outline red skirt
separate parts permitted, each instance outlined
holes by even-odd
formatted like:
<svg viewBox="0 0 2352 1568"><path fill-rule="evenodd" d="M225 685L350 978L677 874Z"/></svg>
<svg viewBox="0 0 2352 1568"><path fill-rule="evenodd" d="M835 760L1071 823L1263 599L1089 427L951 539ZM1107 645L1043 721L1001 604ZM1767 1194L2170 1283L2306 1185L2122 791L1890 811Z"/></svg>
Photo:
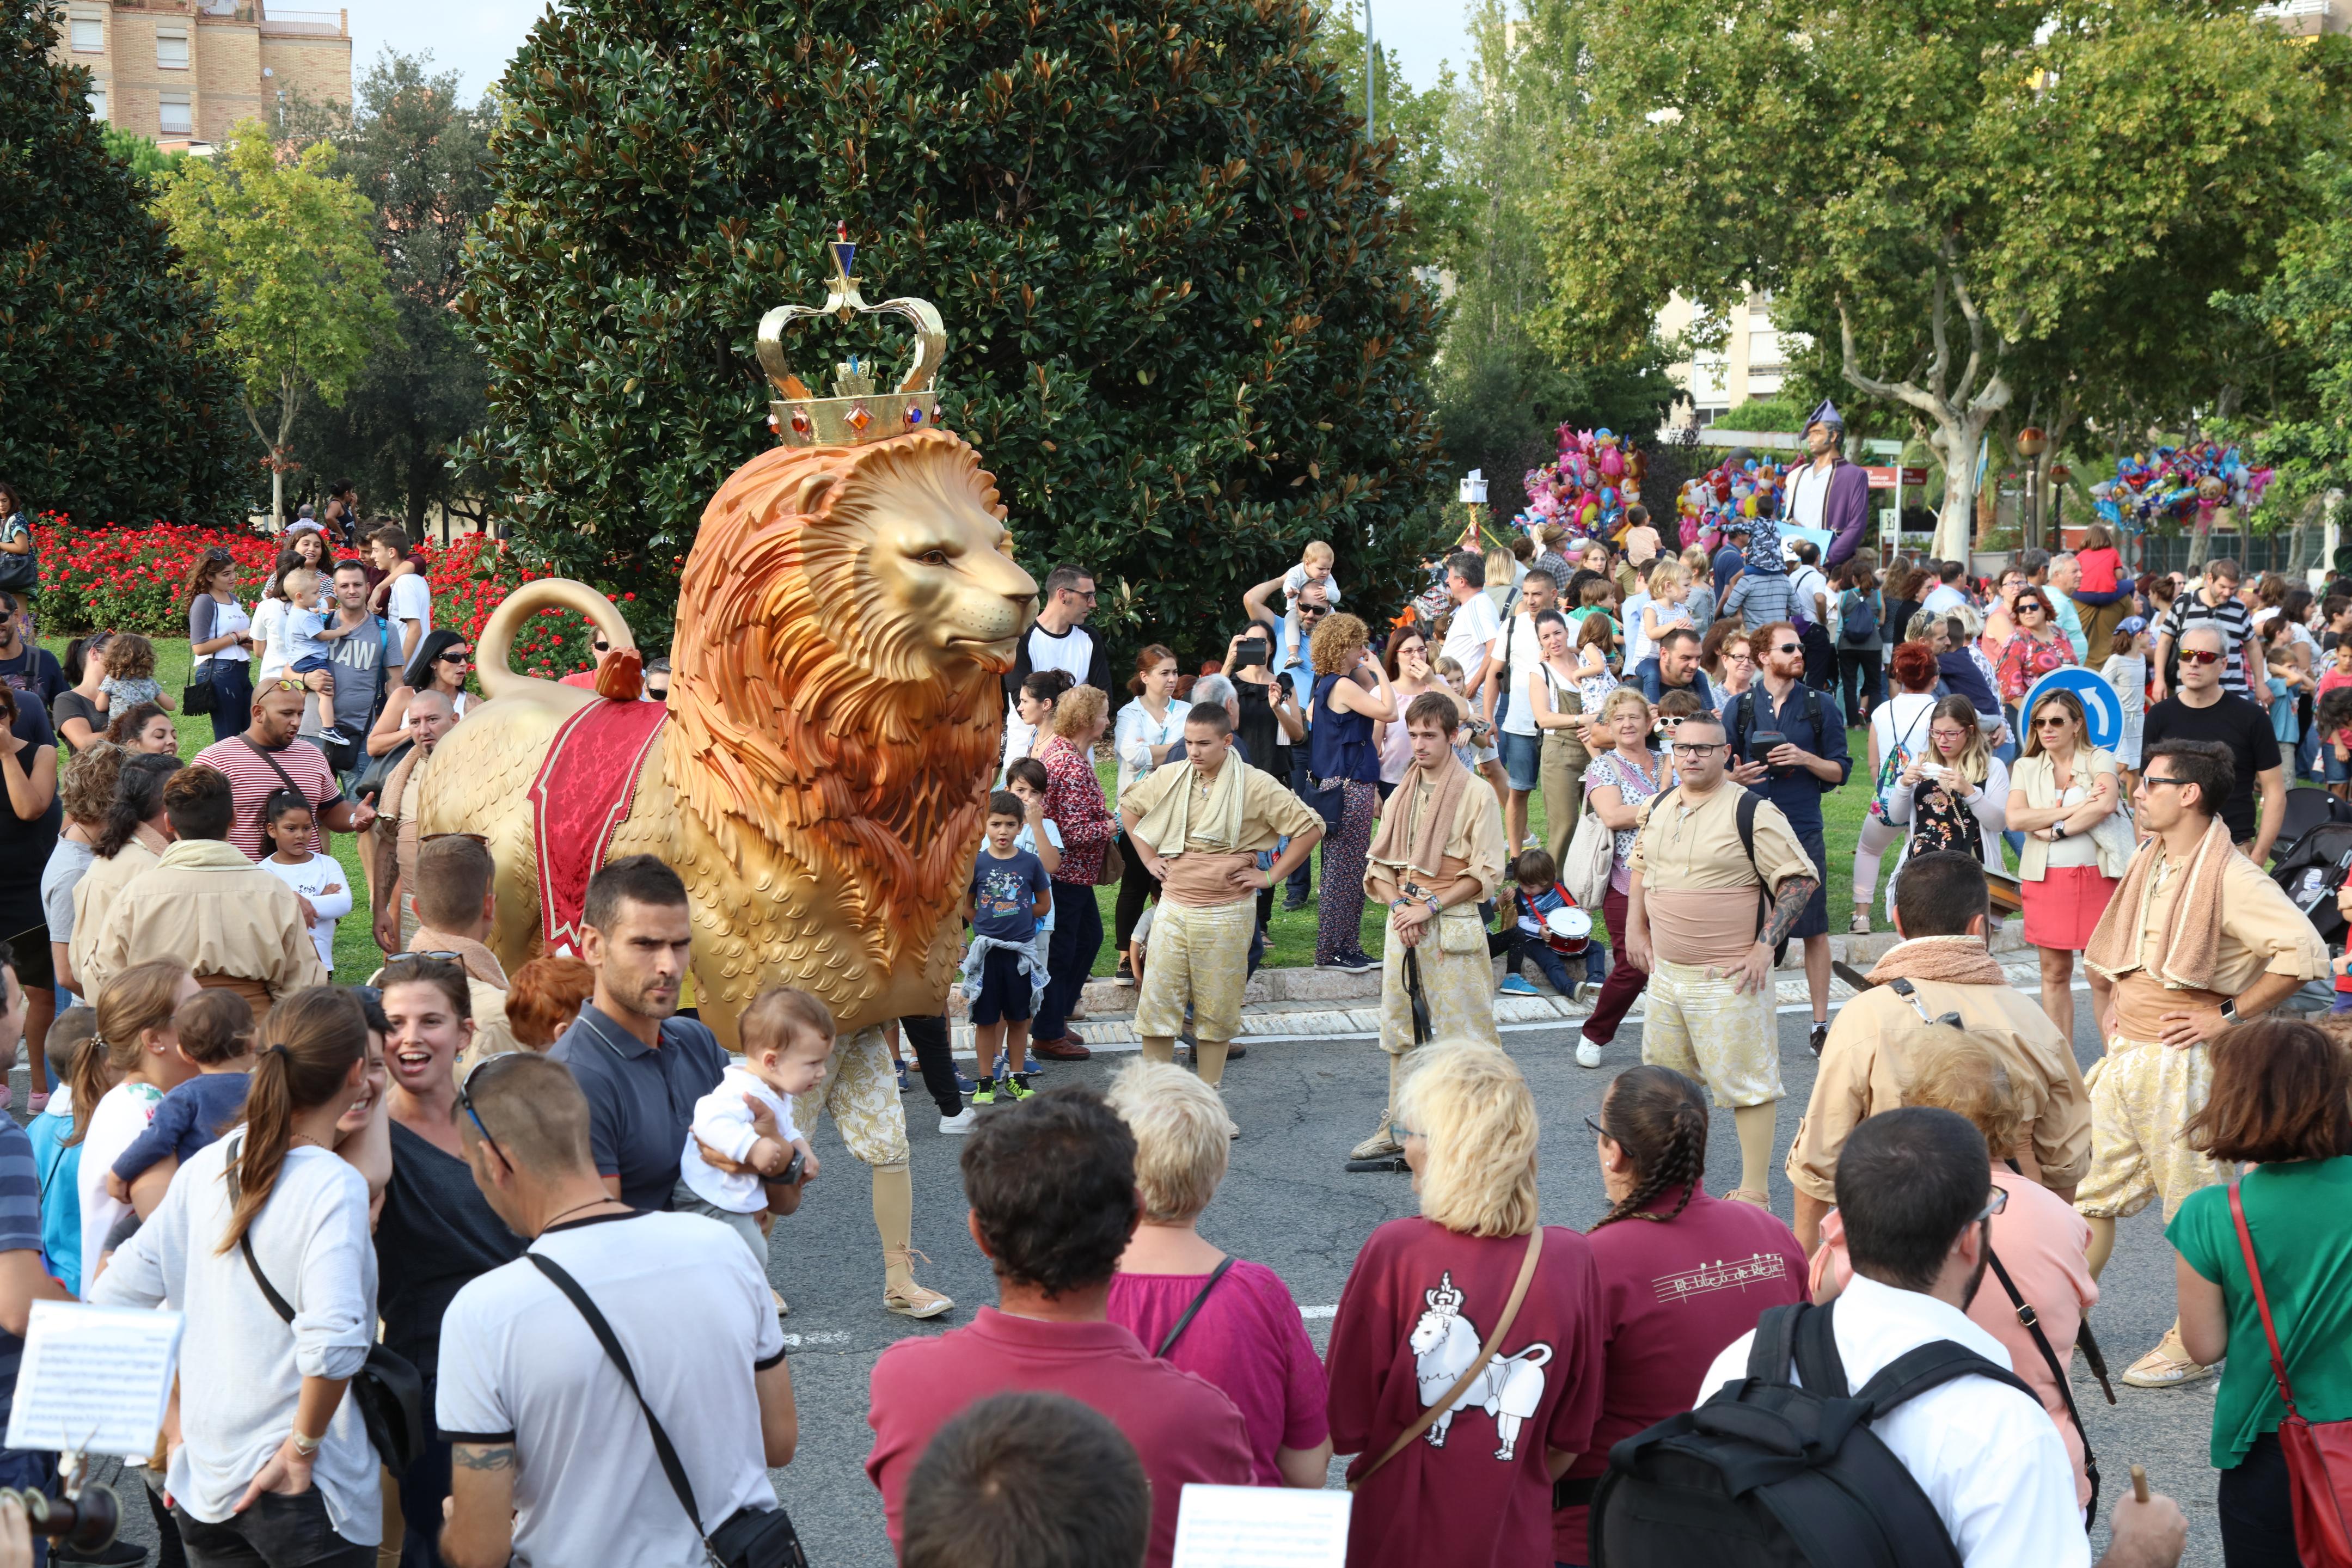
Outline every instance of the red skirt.
<svg viewBox="0 0 2352 1568"><path fill-rule="evenodd" d="M2043 880L2021 882L2024 942L2030 946L2054 951L2080 952L2085 949L2095 927L2119 884L2118 879L2103 876L2095 866L2048 868Z"/></svg>

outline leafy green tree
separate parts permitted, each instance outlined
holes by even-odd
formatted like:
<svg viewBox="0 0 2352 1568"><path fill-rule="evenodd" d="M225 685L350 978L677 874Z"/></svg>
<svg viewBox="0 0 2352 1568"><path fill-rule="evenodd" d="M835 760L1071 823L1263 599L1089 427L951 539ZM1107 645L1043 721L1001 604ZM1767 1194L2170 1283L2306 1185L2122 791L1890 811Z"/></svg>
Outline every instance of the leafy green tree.
<svg viewBox="0 0 2352 1568"><path fill-rule="evenodd" d="M488 134L495 117L489 103L465 104L457 73L431 73L429 58L386 52L357 83L352 107L295 100L276 135L281 149L326 139L336 148L332 174L352 183L374 211L373 239L396 310L398 342L371 352L340 406L307 401L291 437L294 452L313 474L352 479L365 497L402 514L413 537L420 535L434 506L479 518L487 481L478 469L452 467L452 450L487 416L487 373L452 307L463 288L467 233L489 206Z"/></svg>
<svg viewBox="0 0 2352 1568"><path fill-rule="evenodd" d="M190 156L186 152L165 153L153 140L105 123L100 128L107 152L127 165L132 174L143 177L152 183L159 184Z"/></svg>
<svg viewBox="0 0 2352 1568"><path fill-rule="evenodd" d="M1568 0L1486 0L1470 17L1475 54L1467 83L1452 96L1444 133L1454 195L1446 261L1454 282L1437 374L1439 416L1447 452L1457 468L1486 471L1499 516L1508 517L1522 501L1522 475L1558 455L1558 428L1564 424L1645 437L1671 406L1677 391L1664 372L1670 355L1653 334L1633 344L1566 354L1534 331L1551 288L1543 241L1544 212L1560 195L1555 173L1569 116L1578 111L1570 77L1579 48L1580 10Z"/></svg>
<svg viewBox="0 0 2352 1568"><path fill-rule="evenodd" d="M328 173L335 149L321 142L281 160L261 121L239 121L226 150L211 160L190 160L164 189L157 203L185 258L184 268L213 285L220 314L222 341L235 357L243 384L238 401L249 426L267 448L272 477L272 515L282 525L289 438L306 397L339 405L376 346L395 342L393 308L373 241L373 213L352 184ZM275 413L275 434L262 422L265 409Z"/></svg>
<svg viewBox="0 0 2352 1568"><path fill-rule="evenodd" d="M1397 199L1412 216L1412 225L1394 243L1395 253L1415 266L1442 267L1453 265L1467 236L1477 195L1461 181L1452 123L1461 89L1449 66L1441 66L1435 85L1417 89L1404 75L1394 49L1375 40L1371 107L1375 139L1391 149L1385 174ZM1324 12L1315 37L1315 55L1327 64L1343 99L1361 122L1366 105L1365 77L1367 59L1360 0L1340 0Z"/></svg>
<svg viewBox="0 0 2352 1568"><path fill-rule="evenodd" d="M175 255L163 225L146 209L148 181L110 153L104 130L89 116L89 72L53 58L61 8L39 0L0 2L0 476L19 486L32 507L64 511L81 522L241 521L255 483L232 414L236 374L219 346L206 293L173 271Z"/></svg>
<svg viewBox="0 0 2352 1568"><path fill-rule="evenodd" d="M2113 377L2135 375L2178 405L2186 384L2217 385L2214 291L2253 285L2269 268L2278 237L2310 199L2292 174L2332 127L2315 68L2244 0L2125 0L2021 6L2005 0L1895 0L1826 10L1805 0L1658 0L1651 5L1590 8L1577 79L1587 104L1564 148L1560 173L1585 198L1555 204L1549 237L1557 300L1548 326L1563 345L1631 344L1672 289L1720 311L1752 288L1772 291L1775 320L1832 351L1845 385L1911 414L1947 473L1937 553L1958 554L1969 535L1979 443L2027 389L2086 408L2111 403Z"/></svg>
<svg viewBox="0 0 2352 1568"><path fill-rule="evenodd" d="M1087 563L1106 588L1097 616L1115 639L1140 630L1221 648L1242 588L1283 568L1310 538L1333 543L1343 580L1370 604L1406 583L1444 527L1428 501L1435 445L1424 376L1438 307L1407 266L1412 216L1391 202L1391 151L1362 142L1360 114L1317 49L1315 11L1292 0L1171 0L1144 18L1106 0L997 9L950 0L578 0L542 17L509 70L495 148L499 188L461 306L490 363L490 424L480 449L524 543L546 567L631 591L656 616L708 498L729 472L772 443L752 335L768 307L823 298L824 242L846 224L866 294L929 297L948 324L942 422L975 443L996 476L1025 561ZM890 325L815 325L790 351L805 378L854 353L896 363L906 348Z"/></svg>

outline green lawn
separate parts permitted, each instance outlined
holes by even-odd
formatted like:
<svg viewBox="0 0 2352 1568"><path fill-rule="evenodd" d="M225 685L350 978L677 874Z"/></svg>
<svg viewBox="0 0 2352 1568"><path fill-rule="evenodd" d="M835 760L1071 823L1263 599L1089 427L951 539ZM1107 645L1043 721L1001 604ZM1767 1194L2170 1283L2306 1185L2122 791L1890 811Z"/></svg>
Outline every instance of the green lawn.
<svg viewBox="0 0 2352 1568"><path fill-rule="evenodd" d="M1825 800L1830 879L1829 896L1832 931L1843 931L1851 915L1850 873L1867 797L1867 779L1857 779ZM366 881L360 876L352 836L331 836L332 850L351 879L360 908L338 923L335 978L346 984L362 980L383 961L364 918ZM1283 913L1277 898L1265 962L1269 967L1300 967L1313 963L1318 912L1316 903L1296 912ZM190 661L185 639L157 639L158 679L175 698L186 679ZM1094 969L1098 977L1111 974L1118 958L1110 940L1117 893L1115 885L1097 890L1106 940ZM213 740L210 718L178 719L182 757L191 758ZM1381 952L1383 910L1366 910L1360 937L1365 951L1375 955ZM1867 735L1860 729L1848 732L1857 774L1863 771ZM1531 800L1532 829L1539 837L1547 831L1540 795ZM1107 799L1115 788L1116 764L1100 767ZM62 659L66 639L52 637L43 641ZM1316 883L1318 898L1321 885L1318 864Z"/></svg>

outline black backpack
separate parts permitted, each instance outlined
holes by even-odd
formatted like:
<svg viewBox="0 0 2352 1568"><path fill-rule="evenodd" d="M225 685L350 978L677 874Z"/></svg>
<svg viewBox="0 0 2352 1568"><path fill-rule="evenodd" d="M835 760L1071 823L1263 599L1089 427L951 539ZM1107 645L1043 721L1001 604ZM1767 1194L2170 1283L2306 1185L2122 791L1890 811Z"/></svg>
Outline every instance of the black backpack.
<svg viewBox="0 0 2352 1568"><path fill-rule="evenodd" d="M1833 1304L1778 1306L1761 1314L1744 1381L1726 1386L1697 1409L1675 1415L1615 1445L1591 1505L1590 1531L1591 1568L1958 1568L1960 1556L1924 1489L1869 1426L1908 1400L1959 1377L1980 1376L2013 1386L2041 1407L2039 1399L2016 1375L1950 1341L1934 1342L1907 1352L1852 1394L1832 1333ZM1792 1365L1805 1386L1789 1381Z"/></svg>

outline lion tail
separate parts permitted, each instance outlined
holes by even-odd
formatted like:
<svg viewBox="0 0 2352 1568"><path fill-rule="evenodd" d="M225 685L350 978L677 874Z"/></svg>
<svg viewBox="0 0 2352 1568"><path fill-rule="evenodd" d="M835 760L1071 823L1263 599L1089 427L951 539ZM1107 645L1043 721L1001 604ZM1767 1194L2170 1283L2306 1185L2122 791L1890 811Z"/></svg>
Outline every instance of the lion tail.
<svg viewBox="0 0 2352 1568"><path fill-rule="evenodd" d="M478 678L487 698L494 699L541 682L511 669L509 658L516 633L530 616L548 608L571 609L582 615L604 632L614 649L634 648L634 639L625 619L609 598L588 585L572 580L552 578L531 581L516 589L491 613L477 642L476 656Z"/></svg>

